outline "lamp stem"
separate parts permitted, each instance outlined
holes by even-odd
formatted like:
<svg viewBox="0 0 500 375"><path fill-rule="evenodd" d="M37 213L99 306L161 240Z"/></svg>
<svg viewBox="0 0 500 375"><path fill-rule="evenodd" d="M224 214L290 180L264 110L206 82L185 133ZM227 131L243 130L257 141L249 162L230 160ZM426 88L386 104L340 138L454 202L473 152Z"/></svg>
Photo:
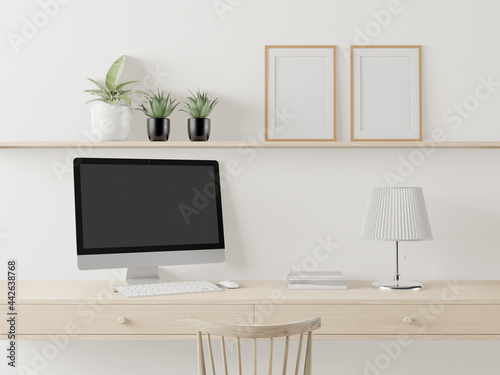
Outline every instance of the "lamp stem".
<svg viewBox="0 0 500 375"><path fill-rule="evenodd" d="M399 263L399 254L398 241L396 241L396 273L394 276L394 284L395 286L399 286L400 284Z"/></svg>
<svg viewBox="0 0 500 375"><path fill-rule="evenodd" d="M420 289L423 287L421 283L419 283L412 281L401 281L399 270L399 243L400 242L396 241L396 272L392 281L377 281L371 284L372 286L383 289L400 289L398 290L405 289L410 289L415 290Z"/></svg>
<svg viewBox="0 0 500 375"><path fill-rule="evenodd" d="M396 274L399 274L399 267L398 263L399 256L398 241L396 241Z"/></svg>

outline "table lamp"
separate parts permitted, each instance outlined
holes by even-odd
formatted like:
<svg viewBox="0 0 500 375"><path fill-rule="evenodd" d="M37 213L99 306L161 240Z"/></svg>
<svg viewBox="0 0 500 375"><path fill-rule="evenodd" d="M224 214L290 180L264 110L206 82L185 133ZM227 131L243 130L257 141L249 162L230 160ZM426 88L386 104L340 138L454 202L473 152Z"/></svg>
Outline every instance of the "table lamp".
<svg viewBox="0 0 500 375"><path fill-rule="evenodd" d="M404 187L400 188L372 188L370 192L369 199L361 235L361 239L383 240L396 242L396 273L393 281L375 281L372 286L384 289L419 289L423 287L421 283L410 281L402 281L399 272L399 264L398 259L399 255L398 246L398 241L411 241L432 240L432 234L422 188L418 187Z"/></svg>

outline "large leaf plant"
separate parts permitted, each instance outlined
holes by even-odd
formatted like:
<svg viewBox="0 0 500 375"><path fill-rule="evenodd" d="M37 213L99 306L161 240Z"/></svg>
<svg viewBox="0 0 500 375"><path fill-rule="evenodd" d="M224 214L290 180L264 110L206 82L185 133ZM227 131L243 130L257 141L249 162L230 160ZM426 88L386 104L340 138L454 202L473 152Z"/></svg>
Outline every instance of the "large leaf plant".
<svg viewBox="0 0 500 375"><path fill-rule="evenodd" d="M87 78L98 87L96 89L86 90L84 91L99 97L89 101L87 103L99 101L112 105L123 104L130 106L132 103L130 95L135 94L139 94L148 95L144 91L138 90L133 90L125 89L126 86L139 81L130 81L122 83L119 83L126 61L126 56L124 55L117 60L112 65L107 73L104 84L90 78Z"/></svg>

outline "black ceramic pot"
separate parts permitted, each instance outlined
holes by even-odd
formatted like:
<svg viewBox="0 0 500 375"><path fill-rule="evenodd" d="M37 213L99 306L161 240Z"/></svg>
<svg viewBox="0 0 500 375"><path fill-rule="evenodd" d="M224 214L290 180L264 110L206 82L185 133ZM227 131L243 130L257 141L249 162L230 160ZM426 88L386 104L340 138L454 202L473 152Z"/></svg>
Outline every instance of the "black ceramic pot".
<svg viewBox="0 0 500 375"><path fill-rule="evenodd" d="M206 118L188 118L188 129L189 139L192 141L208 141L210 133L211 124L210 119Z"/></svg>
<svg viewBox="0 0 500 375"><path fill-rule="evenodd" d="M148 118L147 123L147 128L148 134L150 141L167 141L169 136L170 126L170 120L167 118L162 118L158 119L152 118Z"/></svg>

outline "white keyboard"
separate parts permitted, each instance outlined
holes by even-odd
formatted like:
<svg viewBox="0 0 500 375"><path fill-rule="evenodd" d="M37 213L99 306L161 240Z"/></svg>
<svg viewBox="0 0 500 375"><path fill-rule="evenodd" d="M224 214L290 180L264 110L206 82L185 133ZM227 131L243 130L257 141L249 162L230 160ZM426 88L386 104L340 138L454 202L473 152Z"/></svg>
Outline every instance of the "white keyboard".
<svg viewBox="0 0 500 375"><path fill-rule="evenodd" d="M211 292L222 291L222 289L207 280L200 281L191 281L169 282L149 284L123 285L115 286L114 289L122 294L125 298L142 297L181 294L194 293Z"/></svg>

